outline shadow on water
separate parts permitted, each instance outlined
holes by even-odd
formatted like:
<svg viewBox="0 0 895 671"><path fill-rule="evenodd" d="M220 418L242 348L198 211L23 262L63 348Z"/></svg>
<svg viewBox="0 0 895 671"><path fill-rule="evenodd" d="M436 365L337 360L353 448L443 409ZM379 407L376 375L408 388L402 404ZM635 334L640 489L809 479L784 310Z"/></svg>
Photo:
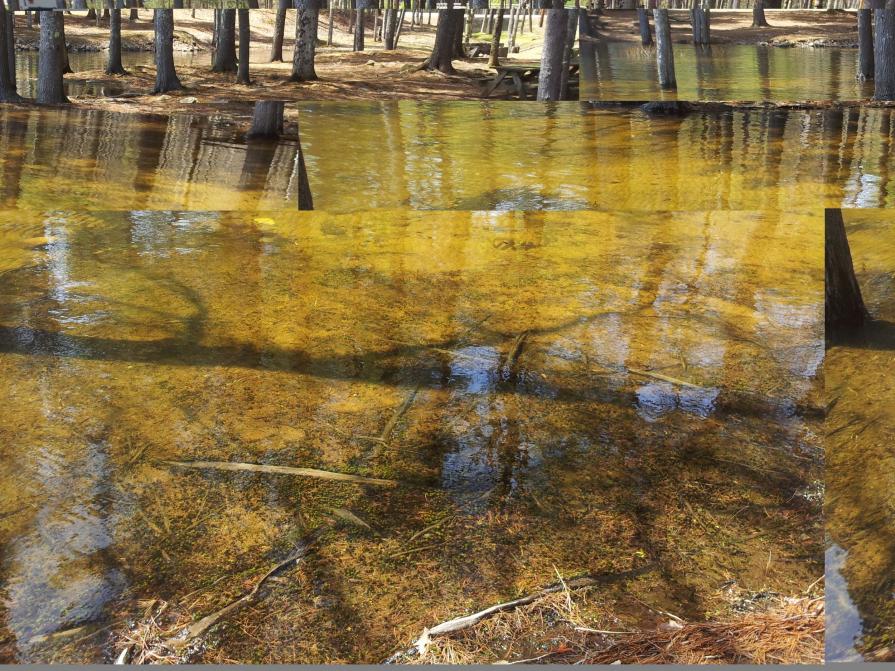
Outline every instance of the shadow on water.
<svg viewBox="0 0 895 671"><path fill-rule="evenodd" d="M895 464L893 444L892 352L895 348L895 274L895 239L891 234L892 216L883 211L845 210L845 220L856 270L866 305L875 318L858 331L832 339L828 345L825 374L830 409L826 423L827 483L826 512L827 526L828 620L838 624L828 635L827 657L831 661L847 661L861 656L869 660L892 659L895 648L895 577L895 525L892 475Z"/></svg>
<svg viewBox="0 0 895 671"><path fill-rule="evenodd" d="M12 661L109 661L114 639L159 598L187 618L213 613L336 511L363 519L328 530L306 561L271 586L262 605L233 615L196 655L196 661L380 661L433 623L531 591L561 575L602 575L594 601L619 617L619 627L656 626L663 609L694 620L729 610L728 589L800 594L822 571L820 403L823 354L819 229L814 215L741 213L379 213L25 212L0 213L0 377L11 382L0 389L0 543L4 544L1 658ZM307 467L394 479L402 484L391 489L268 473L178 469L165 461L211 460Z"/></svg>

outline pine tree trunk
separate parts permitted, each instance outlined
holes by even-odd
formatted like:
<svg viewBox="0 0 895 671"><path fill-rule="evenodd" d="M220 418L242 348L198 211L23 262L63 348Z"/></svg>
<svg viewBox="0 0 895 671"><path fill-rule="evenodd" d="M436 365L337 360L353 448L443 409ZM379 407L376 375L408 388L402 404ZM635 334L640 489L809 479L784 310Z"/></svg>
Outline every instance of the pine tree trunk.
<svg viewBox="0 0 895 671"><path fill-rule="evenodd" d="M579 14L582 10L575 8L565 10L568 15L567 29L562 64L560 87L560 100L570 100L569 87L569 79L571 66L572 54L576 38L576 33L579 21Z"/></svg>
<svg viewBox="0 0 895 671"><path fill-rule="evenodd" d="M285 29L287 6L286 0L280 0L278 6L275 22L275 29L271 47L270 62L283 62L283 46Z"/></svg>
<svg viewBox="0 0 895 671"><path fill-rule="evenodd" d="M259 101L255 103L253 112L252 125L247 137L250 139L275 139L279 138L282 132L283 117L285 101Z"/></svg>
<svg viewBox="0 0 895 671"><path fill-rule="evenodd" d="M693 43L699 45L706 45L710 44L709 14L709 10L701 7L692 7L690 11L693 39Z"/></svg>
<svg viewBox="0 0 895 671"><path fill-rule="evenodd" d="M446 74L454 74L455 71L452 64L453 56L455 49L456 30L459 23L462 32L463 9L453 9L453 0L448 0L448 9L438 10L438 22L436 28L436 34L432 52L426 64L427 70L436 70Z"/></svg>
<svg viewBox="0 0 895 671"><path fill-rule="evenodd" d="M835 338L837 330L860 327L868 317L854 269L841 209L827 209L825 215L825 322L828 338Z"/></svg>
<svg viewBox="0 0 895 671"><path fill-rule="evenodd" d="M19 102L23 100L16 91L15 68L14 33L12 29L11 20L14 15L6 10L4 2L0 0L0 102Z"/></svg>
<svg viewBox="0 0 895 671"><path fill-rule="evenodd" d="M248 85L251 83L250 74L249 57L250 51L250 28L249 9L238 9L239 38L239 54L237 76L237 84Z"/></svg>
<svg viewBox="0 0 895 671"><path fill-rule="evenodd" d="M872 10L868 9L858 9L857 14L858 36L859 50L858 79L862 81L871 80L874 78L874 55L873 32L873 21Z"/></svg>
<svg viewBox="0 0 895 671"><path fill-rule="evenodd" d="M492 35L488 66L496 69L499 65L499 50L502 31L502 27L504 16L504 11L503 4L502 2L497 14L495 29Z"/></svg>
<svg viewBox="0 0 895 671"><path fill-rule="evenodd" d="M547 16L537 94L537 101L559 101L561 97L562 64L564 55L568 22L565 9L550 9L546 10Z"/></svg>
<svg viewBox="0 0 895 671"><path fill-rule="evenodd" d="M38 82L36 102L40 104L60 104L69 102L64 91L62 50L63 50L59 28L63 20L62 12L50 11L43 15L40 26L38 76Z"/></svg>
<svg viewBox="0 0 895 671"><path fill-rule="evenodd" d="M173 47L174 17L173 9L155 9L154 14L155 48L156 72L156 83L153 93L158 94L183 89L176 72L174 64Z"/></svg>
<svg viewBox="0 0 895 671"><path fill-rule="evenodd" d="M764 6L764 0L755 0L755 3L753 7L753 21L751 27L755 28L762 27L770 27L765 17Z"/></svg>
<svg viewBox="0 0 895 671"><path fill-rule="evenodd" d="M332 7L332 2L330 2L328 13L328 30L327 45L331 47L333 43L334 31L334 10Z"/></svg>
<svg viewBox="0 0 895 671"><path fill-rule="evenodd" d="M236 72L238 68L236 57L236 9L222 9L217 33L216 46L213 62L212 71L220 73L227 72Z"/></svg>
<svg viewBox="0 0 895 671"><path fill-rule="evenodd" d="M59 40L61 48L60 53L62 61L62 69L63 75L68 74L73 72L70 64L65 33L64 18L61 12L53 12L59 14L57 18L58 24L58 34L57 39Z"/></svg>
<svg viewBox="0 0 895 671"><path fill-rule="evenodd" d="M365 10L364 7L359 7L356 11L356 18L354 34L353 51L358 52L364 51Z"/></svg>
<svg viewBox="0 0 895 671"><path fill-rule="evenodd" d="M383 31L383 36L384 46L386 50L396 50L396 42L398 10L395 8L388 8L384 10Z"/></svg>
<svg viewBox="0 0 895 671"><path fill-rule="evenodd" d="M110 33L109 50L107 64L105 72L111 75L126 75L127 73L122 64L121 43L121 9L112 9L110 16Z"/></svg>
<svg viewBox="0 0 895 671"><path fill-rule="evenodd" d="M658 8L653 10L655 26L657 51L657 66L660 88L667 90L677 89L675 71L673 49L668 13L668 9Z"/></svg>
<svg viewBox="0 0 895 671"><path fill-rule="evenodd" d="M649 22L649 17L647 9L643 7L637 8L640 35L642 46L651 46L653 42Z"/></svg>
<svg viewBox="0 0 895 671"><path fill-rule="evenodd" d="M316 48L319 12L317 3L303 2L301 7L297 10L296 25L296 36L293 57L292 81L313 81L318 78L315 70Z"/></svg>
<svg viewBox="0 0 895 671"><path fill-rule="evenodd" d="M875 70L874 79L875 88L874 95L875 100L891 101L895 100L895 9L874 9L875 24L874 49Z"/></svg>

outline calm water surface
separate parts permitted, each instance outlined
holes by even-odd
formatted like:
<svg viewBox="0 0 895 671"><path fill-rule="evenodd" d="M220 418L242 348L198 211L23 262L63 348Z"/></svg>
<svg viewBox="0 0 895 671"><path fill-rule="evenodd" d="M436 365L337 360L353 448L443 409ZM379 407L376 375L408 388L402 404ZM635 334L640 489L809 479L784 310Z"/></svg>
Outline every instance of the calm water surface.
<svg viewBox="0 0 895 671"><path fill-rule="evenodd" d="M342 509L371 527L341 522L323 535L306 562L272 582L262 602L233 615L193 656L196 661L379 662L433 623L525 593L556 578L590 572L604 577L595 602L619 616L619 627L656 626L661 618L642 604L697 619L728 611L730 590L799 594L823 572L821 469L822 251L818 213L379 213L25 212L0 213L0 447L0 542L3 548L0 653L4 661L109 661L121 634L164 601L181 622L214 612L291 551L297 540ZM399 480L399 487L385 488L274 474L184 470L163 461L218 460L308 467Z"/></svg>
<svg viewBox="0 0 895 671"><path fill-rule="evenodd" d="M826 584L831 593L827 611L829 620L851 623L848 640L841 636L835 650L828 650L830 660L847 660L855 651L868 657L880 650L895 645L895 495L893 491L895 418L895 396L892 383L895 307L895 238L892 233L893 217L885 212L845 211L847 230L859 283L873 321L852 338L829 349L825 366L827 390L832 404L827 423L827 490L826 511L829 542L837 547L835 566L844 581Z"/></svg>
<svg viewBox="0 0 895 671"><path fill-rule="evenodd" d="M743 45L712 45L705 47L688 44L674 44L675 69L678 88L675 92L662 91L658 85L655 48L643 48L638 44L583 41L581 45L581 83L580 96L582 100L657 100L662 99L699 100L765 100L782 101L805 100L852 100L872 97L872 83L863 83L856 80L857 49L796 47L789 48Z"/></svg>
<svg viewBox="0 0 895 671"><path fill-rule="evenodd" d="M301 103L298 108L301 136L316 207L330 211L383 209L538 210L784 209L829 206L874 207L895 206L895 176L891 144L894 110L874 109L811 111L755 110L656 118L629 111L594 109L582 104L423 103L407 101L376 103ZM70 209L196 209L241 210L290 207L296 202L295 132L275 145L245 142L249 119L182 115L157 117L78 110L27 110L0 107L0 204L6 207L43 209L48 202Z"/></svg>

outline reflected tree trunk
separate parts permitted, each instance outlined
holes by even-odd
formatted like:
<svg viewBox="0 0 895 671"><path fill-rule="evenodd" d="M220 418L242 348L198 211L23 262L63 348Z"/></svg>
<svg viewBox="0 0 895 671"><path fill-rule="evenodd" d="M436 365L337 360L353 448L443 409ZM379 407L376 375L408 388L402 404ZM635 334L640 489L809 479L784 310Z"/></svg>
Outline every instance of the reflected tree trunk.
<svg viewBox="0 0 895 671"><path fill-rule="evenodd" d="M868 317L854 269L846 233L842 211L838 209L827 209L825 215L825 321L828 337L835 337L837 330L851 329L861 326Z"/></svg>
<svg viewBox="0 0 895 671"><path fill-rule="evenodd" d="M154 15L156 74L156 82L153 94L182 89L182 85L176 73L173 54L173 40L174 18L173 9L155 9Z"/></svg>

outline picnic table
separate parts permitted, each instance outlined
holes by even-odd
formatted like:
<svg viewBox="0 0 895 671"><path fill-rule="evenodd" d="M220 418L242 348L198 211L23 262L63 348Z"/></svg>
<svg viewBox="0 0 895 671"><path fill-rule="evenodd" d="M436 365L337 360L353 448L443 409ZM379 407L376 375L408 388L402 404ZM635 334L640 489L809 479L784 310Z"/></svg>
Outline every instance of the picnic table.
<svg viewBox="0 0 895 671"><path fill-rule="evenodd" d="M520 100L527 100L527 88L533 83L536 89L541 68L539 63L515 64L497 66L496 76L491 80L483 94L484 99L488 97L508 78L512 80ZM578 72L579 64L576 60L570 63L570 76Z"/></svg>

